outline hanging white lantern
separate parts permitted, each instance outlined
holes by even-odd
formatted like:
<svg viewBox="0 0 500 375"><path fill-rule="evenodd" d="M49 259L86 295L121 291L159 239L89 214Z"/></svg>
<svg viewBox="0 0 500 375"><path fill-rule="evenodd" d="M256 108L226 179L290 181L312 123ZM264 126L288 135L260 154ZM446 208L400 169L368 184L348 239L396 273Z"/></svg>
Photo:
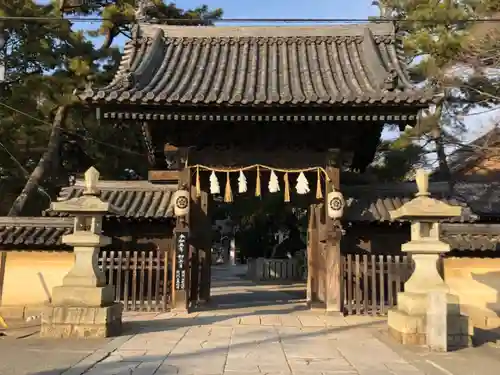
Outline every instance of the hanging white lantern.
<svg viewBox="0 0 500 375"><path fill-rule="evenodd" d="M189 212L189 198L190 200L189 192L186 190L178 190L174 193L173 197L174 207L174 215L177 217L181 217L186 216Z"/></svg>
<svg viewBox="0 0 500 375"><path fill-rule="evenodd" d="M328 215L330 218L337 219L341 218L343 215L345 205L345 201L341 192L337 191L333 191L328 194L327 198L328 206Z"/></svg>

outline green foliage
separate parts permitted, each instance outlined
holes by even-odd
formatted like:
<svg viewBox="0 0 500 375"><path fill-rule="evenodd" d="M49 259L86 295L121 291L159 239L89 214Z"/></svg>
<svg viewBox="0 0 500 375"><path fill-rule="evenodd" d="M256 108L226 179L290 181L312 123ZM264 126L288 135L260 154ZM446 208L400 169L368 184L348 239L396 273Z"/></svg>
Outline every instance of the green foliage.
<svg viewBox="0 0 500 375"><path fill-rule="evenodd" d="M305 241L307 229L307 217L305 210L295 207L290 203L286 203L282 194L267 194L263 197L257 197L247 194L240 195L231 204L220 203L214 213L214 217L219 220L229 216L235 222L239 223L239 229L236 235L236 243L244 257L267 257L271 256L273 249L278 243L275 235L280 230L293 232L299 236L294 236L286 245L278 248L275 256L280 257L285 256L287 251L292 251Z"/></svg>
<svg viewBox="0 0 500 375"><path fill-rule="evenodd" d="M76 102L73 92L84 87L91 78L96 86L103 86L110 81L116 70L120 56L119 48L111 44L118 34L129 34L134 16L133 0L121 1L102 7L82 7L62 15L59 6L59 1L41 4L32 0L0 0L0 15L10 17L30 17L47 18L51 20L0 20L0 34L6 42L0 50L0 59L5 62L5 81L0 83L0 182L9 185L9 191L19 191L47 147L54 110L59 106ZM123 171L127 168L143 173L147 164L140 140L139 129L121 124L103 127L96 120L95 114L75 107L64 125L63 142L60 146L60 165L54 166L49 176L45 178L44 185L67 184L67 173L81 172L90 164L95 164L105 178L121 178L131 174ZM175 4L156 1L157 6L152 12L159 18L190 18L190 25L203 18L209 22L223 14L220 9L212 11L206 6L185 10L177 8ZM89 25L62 19L53 20L64 16L77 17L91 16L104 19ZM105 43L96 46L94 40L96 36L105 36Z"/></svg>
<svg viewBox="0 0 500 375"><path fill-rule="evenodd" d="M407 177L409 173L414 167L416 165L422 164L422 156L424 153L422 147L410 141L407 137L402 136L394 141L383 141L380 146L375 161L370 168L369 171L378 177L378 179L382 182L404 181Z"/></svg>
<svg viewBox="0 0 500 375"><path fill-rule="evenodd" d="M408 59L411 77L421 85L435 90L436 94L442 94L442 99L438 104L435 112L427 112L418 125L413 129L402 133L396 143L404 146L390 152L386 150L383 158L387 171L393 170L399 173L404 171L397 168L392 170L393 163L402 167L408 166L411 170L411 164L401 162L406 157L413 162L425 165L429 160L424 156L435 152L440 169L447 175L448 171L445 150L446 146L459 144L461 137L467 130L462 120L472 108L479 106L489 106L498 104L498 78L486 73L482 64L476 64L472 74L463 74L464 62L470 69L473 52L478 56L486 51L487 46L474 43L472 37L478 34L477 23L469 21L490 16L500 9L500 1L496 0L381 0L378 4L384 11L384 16L398 19L397 24ZM400 179L401 175L394 174L394 179ZM420 149L421 156L416 155Z"/></svg>
<svg viewBox="0 0 500 375"><path fill-rule="evenodd" d="M100 17L104 20L97 27L88 31L88 35L94 37L101 36L106 38L100 49L107 49L112 43L115 37L121 34L126 35L130 35L133 23L135 20L136 0L118 0L108 5L104 6L97 5L81 7L77 9L71 9L64 13L71 15ZM220 8L212 10L205 4L193 9L184 9L177 7L176 3L168 2L161 0L153 0L154 6L145 11L149 17L156 19L158 23L178 25L205 25L210 24L221 17L223 12Z"/></svg>

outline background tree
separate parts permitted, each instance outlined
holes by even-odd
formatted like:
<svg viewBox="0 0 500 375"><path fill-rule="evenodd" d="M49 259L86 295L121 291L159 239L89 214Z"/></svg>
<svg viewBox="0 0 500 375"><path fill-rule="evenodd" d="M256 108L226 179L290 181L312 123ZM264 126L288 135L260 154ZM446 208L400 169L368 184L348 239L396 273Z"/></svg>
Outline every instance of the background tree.
<svg viewBox="0 0 500 375"><path fill-rule="evenodd" d="M426 111L415 128L405 130L394 143L386 147L387 172L392 164L391 158L400 159L404 153L420 165L432 165L436 162L442 176L453 184L447 161L447 151L462 143L461 138L467 130L462 118L479 105L490 106L497 103L494 97L488 98L484 91L490 91L495 79L478 69L474 72L464 70L463 64L470 56L467 52L476 24L472 20L492 15L499 5L498 0L382 0L373 2L380 7L382 16L387 18L396 19L396 24L403 39L403 46L407 56L412 78L421 85L434 89L439 98L437 105L430 111ZM429 153L435 155L435 160L428 158ZM420 157L414 157L420 147ZM487 46L481 46L483 51Z"/></svg>
<svg viewBox="0 0 500 375"><path fill-rule="evenodd" d="M236 235L236 245L239 249L242 257L270 257L274 253L274 257L286 257L286 252L305 247L307 232L307 210L295 206L291 203L284 202L284 194L274 193L260 197L256 197L250 194L244 194L237 197L234 202L228 204L223 202L218 203L214 211L213 220L220 220L229 217L239 226ZM279 231L287 235L292 235L286 246L274 247L279 244L276 236Z"/></svg>
<svg viewBox="0 0 500 375"><path fill-rule="evenodd" d="M128 35L135 16L133 5L135 0L108 2L93 7L85 6L74 8L63 14L59 1L49 4L41 4L32 0L0 0L0 17L25 17L24 20L15 19L3 21L0 27L0 40L5 40L0 51L0 59L5 65L5 79L0 85L0 189L5 194L0 211L5 213L13 199L24 186L24 191L10 210L10 215L27 214L37 214L41 208L26 203L38 190L45 198L32 200L40 203L45 209L48 200L46 195L53 196L60 185L68 183L68 175L81 172L91 164L96 165L105 178L139 178L146 160L137 134L139 130L120 125L100 127L95 114L75 105L74 91L82 88L91 80L98 86L106 84L115 73L120 57L119 46L111 45L118 34ZM209 23L221 16L222 10L210 11L206 5L193 10L184 10L171 3L166 5L161 1L155 1L148 11L163 22L175 23L173 19L189 19L186 24ZM81 22L71 22L70 18L87 16L103 19L95 29L83 29ZM72 107L70 112L58 117L62 122L55 122L57 109L62 106ZM96 46L93 42L96 36L105 36L104 44ZM36 171L26 183L36 166ZM65 15L69 20L61 19Z"/></svg>

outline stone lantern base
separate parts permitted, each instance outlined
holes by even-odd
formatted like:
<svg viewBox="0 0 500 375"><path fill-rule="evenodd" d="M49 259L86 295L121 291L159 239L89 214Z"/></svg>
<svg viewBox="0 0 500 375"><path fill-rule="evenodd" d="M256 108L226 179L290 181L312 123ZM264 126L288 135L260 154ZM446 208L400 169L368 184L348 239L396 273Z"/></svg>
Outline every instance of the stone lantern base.
<svg viewBox="0 0 500 375"><path fill-rule="evenodd" d="M445 334L448 348L452 349L465 347L470 345L470 339L468 329L468 318L460 314L458 297L452 294L446 293L446 308L439 307L438 313L442 318L436 322L429 322L429 310L432 310L432 306L429 306L428 295L423 293L402 292L398 294L398 304L397 308L390 309L388 313L388 319L389 333L391 337L401 344L406 345L429 345L430 343L428 336L429 328L432 334Z"/></svg>
<svg viewBox="0 0 500 375"><path fill-rule="evenodd" d="M120 303L115 303L109 306L97 307L92 307L86 306L82 307L68 306L47 306L44 310L42 316L40 336L44 337L59 338L104 338L121 334L122 328L122 317L123 305Z"/></svg>

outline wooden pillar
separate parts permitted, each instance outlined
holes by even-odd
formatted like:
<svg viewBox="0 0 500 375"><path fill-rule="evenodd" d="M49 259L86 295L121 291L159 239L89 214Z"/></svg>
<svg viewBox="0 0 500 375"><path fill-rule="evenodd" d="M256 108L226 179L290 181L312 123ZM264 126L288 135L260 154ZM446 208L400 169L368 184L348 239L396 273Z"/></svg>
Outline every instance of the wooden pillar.
<svg viewBox="0 0 500 375"><path fill-rule="evenodd" d="M327 212L326 208L323 214L324 216L326 233L325 244L325 263L326 283L325 287L326 291L326 310L329 312L334 312L343 313L342 282L343 281L340 246L341 236L341 230L340 221L329 218ZM340 177L339 168L327 164L326 171L330 180L326 185L325 200L325 208L327 204L328 194L333 188L340 191Z"/></svg>
<svg viewBox="0 0 500 375"><path fill-rule="evenodd" d="M190 277L190 292L189 299L191 303L197 304L199 300L200 270L199 258L200 238L200 213L199 200L196 194L196 190L195 186L190 186L190 204L189 221L191 232L189 265Z"/></svg>
<svg viewBox="0 0 500 375"><path fill-rule="evenodd" d="M307 256L308 264L307 297L307 302L310 307L315 307L320 308L324 307L324 296L325 288L322 286L325 284L324 265L324 261L322 253L322 245L320 241L321 235L321 224L320 215L322 211L322 204L314 204L310 206L309 219Z"/></svg>
<svg viewBox="0 0 500 375"><path fill-rule="evenodd" d="M189 243L190 239L189 232L190 227L189 224L190 215L189 214L185 217L177 218L174 236L174 248L172 252L172 262L173 266L172 279L172 309L187 311L189 307L189 292L191 283L190 280L190 272L189 257L191 254ZM190 176L189 169L185 169L180 172L178 188L186 189L190 192ZM187 243L181 255L178 240L179 233L186 233L187 237ZM184 280L183 285L178 286L178 277L183 274ZM178 258L183 255L183 259L181 262Z"/></svg>
<svg viewBox="0 0 500 375"><path fill-rule="evenodd" d="M5 274L6 270L7 256L7 252L2 249L1 251L0 249L0 306L2 306L2 301L4 285Z"/></svg>
<svg viewBox="0 0 500 375"><path fill-rule="evenodd" d="M210 252L211 244L211 222L208 213L209 195L207 191L202 190L198 198L195 186L191 186L190 226L191 230L192 245L191 264L191 291L190 298L191 302L198 303L202 301L208 301L210 296L210 284L211 272L210 274L211 258Z"/></svg>
<svg viewBox="0 0 500 375"><path fill-rule="evenodd" d="M314 257L316 256L317 240L317 233L316 222L315 207L317 207L313 204L309 206L308 234L307 243L307 303L310 307L317 298L317 291L315 287L314 282L316 281L315 276L315 267Z"/></svg>
<svg viewBox="0 0 500 375"><path fill-rule="evenodd" d="M318 302L316 307L326 309L327 289L326 287L327 281L326 246L326 239L327 231L324 212L325 212L325 208L323 202L316 205L315 215L316 213L317 233L317 238L316 245L317 247L315 259L315 266L317 278L316 280L317 296Z"/></svg>
<svg viewBox="0 0 500 375"><path fill-rule="evenodd" d="M205 302L210 301L211 281L211 254L212 230L211 219L209 215L209 203L210 197L207 191L202 191L200 199L201 223L200 253L201 257L200 261L201 265L201 276L200 280L201 284L200 289L200 299Z"/></svg>

